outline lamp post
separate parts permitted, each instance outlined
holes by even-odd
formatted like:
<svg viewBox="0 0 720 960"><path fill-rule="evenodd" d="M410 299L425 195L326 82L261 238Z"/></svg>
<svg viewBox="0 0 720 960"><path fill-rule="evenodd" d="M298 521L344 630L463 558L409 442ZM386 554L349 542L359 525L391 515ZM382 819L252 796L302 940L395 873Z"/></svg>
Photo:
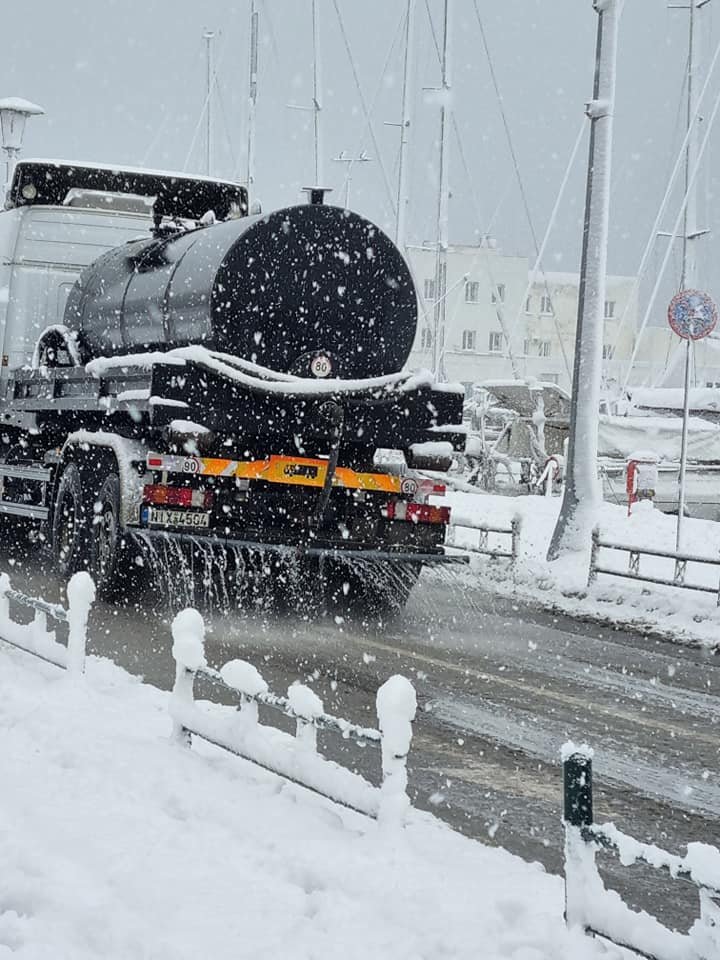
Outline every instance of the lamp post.
<svg viewBox="0 0 720 960"><path fill-rule="evenodd" d="M2 149L6 155L6 177L5 194L9 190L16 161L22 145L26 121L29 116L41 115L45 112L42 107L20 98L6 98L0 100L0 134L2 141Z"/></svg>

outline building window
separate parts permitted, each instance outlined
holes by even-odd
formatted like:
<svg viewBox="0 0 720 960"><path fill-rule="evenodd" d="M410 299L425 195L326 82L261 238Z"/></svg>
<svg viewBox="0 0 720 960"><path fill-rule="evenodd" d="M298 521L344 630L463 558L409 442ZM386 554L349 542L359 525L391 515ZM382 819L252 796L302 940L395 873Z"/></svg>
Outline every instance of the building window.
<svg viewBox="0 0 720 960"><path fill-rule="evenodd" d="M464 330L462 334L462 350L476 350L476 331L468 330Z"/></svg>
<svg viewBox="0 0 720 960"><path fill-rule="evenodd" d="M616 301L612 300L606 300L604 303L604 320L611 320L615 318Z"/></svg>
<svg viewBox="0 0 720 960"><path fill-rule="evenodd" d="M528 357L532 356L545 357L551 357L551 342L534 338L533 339L524 340L524 355Z"/></svg>
<svg viewBox="0 0 720 960"><path fill-rule="evenodd" d="M489 352L493 353L502 352L503 347L502 340L502 336L501 332L490 332L489 337Z"/></svg>
<svg viewBox="0 0 720 960"><path fill-rule="evenodd" d="M541 373L539 380L548 383L559 384L559 375L556 373Z"/></svg>
<svg viewBox="0 0 720 960"><path fill-rule="evenodd" d="M424 279L424 300L435 300L435 279Z"/></svg>
<svg viewBox="0 0 720 960"><path fill-rule="evenodd" d="M430 349L432 346L432 331L426 327L422 329L421 334L420 347L424 350Z"/></svg>
<svg viewBox="0 0 720 960"><path fill-rule="evenodd" d="M553 309L551 299L549 295L542 295L541 300L540 313L546 315L553 315Z"/></svg>
<svg viewBox="0 0 720 960"><path fill-rule="evenodd" d="M480 283L476 281L467 281L465 284L465 301L471 303L475 303L479 302L480 292Z"/></svg>
<svg viewBox="0 0 720 960"><path fill-rule="evenodd" d="M528 296L525 303L525 312L529 315L532 311L532 297Z"/></svg>
<svg viewBox="0 0 720 960"><path fill-rule="evenodd" d="M505 293L506 289L505 284L499 283L495 285L491 295L492 302L493 304L505 302Z"/></svg>
<svg viewBox="0 0 720 960"><path fill-rule="evenodd" d="M603 344L603 351L602 355L604 360L609 360L613 359L614 355L614 347L609 344Z"/></svg>

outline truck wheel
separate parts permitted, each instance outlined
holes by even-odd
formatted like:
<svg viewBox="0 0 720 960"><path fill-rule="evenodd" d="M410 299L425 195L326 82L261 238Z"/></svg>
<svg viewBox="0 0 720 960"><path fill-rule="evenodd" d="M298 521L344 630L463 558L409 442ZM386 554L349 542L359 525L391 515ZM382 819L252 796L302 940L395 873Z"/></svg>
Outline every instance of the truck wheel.
<svg viewBox="0 0 720 960"><path fill-rule="evenodd" d="M411 591L420 576L421 564L393 563L364 563L355 570L344 564L331 561L325 565L324 576L326 601L330 609L353 615L385 616L399 613L407 603Z"/></svg>
<svg viewBox="0 0 720 960"><path fill-rule="evenodd" d="M117 474L108 474L93 499L91 516L92 520L89 548L89 571L95 582L98 595L104 598L114 598L126 591L128 584L120 573L123 548L119 519L120 503L120 483Z"/></svg>
<svg viewBox="0 0 720 960"><path fill-rule="evenodd" d="M87 519L79 469L75 463L69 463L63 471L58 486L52 524L52 552L55 565L61 575L66 578L88 565Z"/></svg>

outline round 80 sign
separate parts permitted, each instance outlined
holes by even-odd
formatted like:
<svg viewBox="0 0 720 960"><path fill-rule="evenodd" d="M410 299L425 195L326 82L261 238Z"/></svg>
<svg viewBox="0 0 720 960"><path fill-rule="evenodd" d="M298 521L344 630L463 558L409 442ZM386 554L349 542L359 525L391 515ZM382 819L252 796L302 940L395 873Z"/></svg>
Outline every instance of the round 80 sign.
<svg viewBox="0 0 720 960"><path fill-rule="evenodd" d="M681 291L673 297L668 308L668 322L673 331L680 337L687 340L699 340L710 334L716 326L718 318L717 307L709 295L701 291L691 289Z"/></svg>

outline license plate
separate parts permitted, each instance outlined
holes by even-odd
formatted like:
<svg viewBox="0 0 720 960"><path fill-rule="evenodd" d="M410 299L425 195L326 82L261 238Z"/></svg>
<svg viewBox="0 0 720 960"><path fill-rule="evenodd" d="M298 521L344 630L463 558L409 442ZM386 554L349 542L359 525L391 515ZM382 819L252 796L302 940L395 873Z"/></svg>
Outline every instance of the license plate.
<svg viewBox="0 0 720 960"><path fill-rule="evenodd" d="M173 527L209 528L210 512L195 512L176 510L154 508L150 507L148 515L148 522L152 525L159 525Z"/></svg>

